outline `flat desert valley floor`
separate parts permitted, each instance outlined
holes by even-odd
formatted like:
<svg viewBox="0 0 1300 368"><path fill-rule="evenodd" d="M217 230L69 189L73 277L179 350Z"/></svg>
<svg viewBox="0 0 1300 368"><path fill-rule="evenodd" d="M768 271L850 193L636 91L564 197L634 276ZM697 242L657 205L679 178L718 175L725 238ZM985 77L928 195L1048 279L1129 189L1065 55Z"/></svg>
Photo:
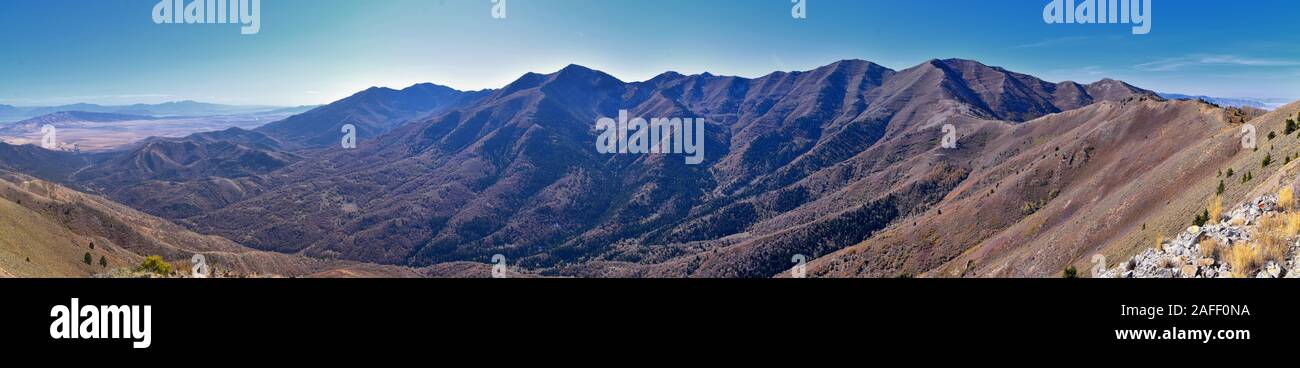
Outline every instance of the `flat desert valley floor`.
<svg viewBox="0 0 1300 368"><path fill-rule="evenodd" d="M57 126L57 139L63 149L69 149L73 147L89 152L111 150L151 137L184 137L194 133L223 130L233 127L251 129L292 116L292 114L280 114L256 114L192 117L175 117L122 121L102 122L74 122ZM0 141L14 145L33 144L40 145L43 134L40 126L16 123L0 123Z"/></svg>

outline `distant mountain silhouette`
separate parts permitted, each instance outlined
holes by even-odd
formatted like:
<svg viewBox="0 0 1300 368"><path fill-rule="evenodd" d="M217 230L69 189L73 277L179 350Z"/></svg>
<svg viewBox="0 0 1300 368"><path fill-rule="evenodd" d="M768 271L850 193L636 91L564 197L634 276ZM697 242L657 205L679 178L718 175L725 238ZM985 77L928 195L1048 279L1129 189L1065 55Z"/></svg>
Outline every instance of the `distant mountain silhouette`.
<svg viewBox="0 0 1300 368"><path fill-rule="evenodd" d="M18 107L6 105L0 105L0 122L12 122L24 120L46 115L69 112L117 114L157 117L182 116L208 116L265 113L296 113L304 111L303 108L266 106L244 106L213 104L186 100L156 104L138 104L119 106L108 106L84 103L55 106L44 106Z"/></svg>
<svg viewBox="0 0 1300 368"><path fill-rule="evenodd" d="M1160 93L1161 97L1173 100L1199 100L1223 106L1232 107L1247 107L1261 109L1271 110L1281 106L1290 101L1278 99L1262 99L1240 98L1223 98L1200 95L1189 95L1173 93Z"/></svg>
<svg viewBox="0 0 1300 368"><path fill-rule="evenodd" d="M150 116L110 113L103 113L79 111L66 111L46 115L26 120L20 123L32 122L33 123L55 123L73 121L98 122L129 121L130 120L150 120L155 118Z"/></svg>

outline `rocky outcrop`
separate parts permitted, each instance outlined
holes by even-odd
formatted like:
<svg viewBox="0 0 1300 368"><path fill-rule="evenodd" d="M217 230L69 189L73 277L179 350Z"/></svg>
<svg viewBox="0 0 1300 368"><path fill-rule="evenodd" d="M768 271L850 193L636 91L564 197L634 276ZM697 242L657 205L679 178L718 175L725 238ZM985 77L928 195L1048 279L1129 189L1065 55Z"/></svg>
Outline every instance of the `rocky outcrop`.
<svg viewBox="0 0 1300 368"><path fill-rule="evenodd" d="M1277 195L1266 195L1240 205L1219 219L1213 219L1221 222L1200 227L1192 226L1172 239L1161 243L1159 248L1147 249L1116 267L1103 272L1099 277L1106 278L1230 278L1237 274L1225 257L1216 257L1208 251L1202 252L1202 244L1211 243L1227 249L1239 245L1254 246L1251 235L1255 233L1262 217L1282 214ZM1293 236L1287 239L1288 246L1285 265L1271 260L1262 265L1252 276L1258 278L1300 278L1300 238Z"/></svg>

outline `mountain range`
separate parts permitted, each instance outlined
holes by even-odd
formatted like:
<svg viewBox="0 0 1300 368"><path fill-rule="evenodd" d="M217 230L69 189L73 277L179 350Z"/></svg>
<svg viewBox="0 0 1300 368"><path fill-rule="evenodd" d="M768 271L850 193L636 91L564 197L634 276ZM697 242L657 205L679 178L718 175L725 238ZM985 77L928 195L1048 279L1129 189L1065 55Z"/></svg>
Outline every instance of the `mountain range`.
<svg viewBox="0 0 1300 368"><path fill-rule="evenodd" d="M1200 95L1189 95L1173 93L1160 93L1161 97L1173 100L1199 100L1223 106L1234 107L1247 107L1260 109L1271 110L1286 104L1289 100L1274 99L1236 98L1223 98Z"/></svg>
<svg viewBox="0 0 1300 368"><path fill-rule="evenodd" d="M0 105L0 122L12 122L40 117L47 115L63 113L91 114L92 113L133 115L155 117L236 115L240 114L270 114L299 113L317 107L315 106L285 107L269 106L241 106L206 103L186 100L156 104L138 104L118 106L108 106L84 103L54 106L20 106Z"/></svg>
<svg viewBox="0 0 1300 368"><path fill-rule="evenodd" d="M500 89L468 92L425 83L401 90L373 88L334 103L250 131L236 128L181 138L149 139L117 151L83 155L44 153L37 168L22 162L37 153L0 150L0 166L69 186L181 224L190 231L218 237L261 251L409 267L433 276L463 275L469 262L487 263L497 253L532 275L590 277L771 277L785 274L797 255L812 261L809 274L827 276L1049 276L1083 260L1090 252L1133 253L1154 231L1175 229L1202 204L1215 170L1245 163L1284 145L1276 143L1259 153L1231 150L1232 132L1244 123L1261 119L1261 131L1277 128L1294 105L1269 113L1216 106L1197 101L1173 101L1118 80L1054 83L969 60L947 58L896 71L864 60L844 60L809 71L773 73L759 78L665 73L646 81L628 82L576 64L550 74L529 73ZM634 117L705 118L706 162L694 166L667 155L606 155L595 152L596 120L624 112ZM340 147L345 123L357 127L357 149ZM946 126L955 127L956 148L941 148Z"/></svg>

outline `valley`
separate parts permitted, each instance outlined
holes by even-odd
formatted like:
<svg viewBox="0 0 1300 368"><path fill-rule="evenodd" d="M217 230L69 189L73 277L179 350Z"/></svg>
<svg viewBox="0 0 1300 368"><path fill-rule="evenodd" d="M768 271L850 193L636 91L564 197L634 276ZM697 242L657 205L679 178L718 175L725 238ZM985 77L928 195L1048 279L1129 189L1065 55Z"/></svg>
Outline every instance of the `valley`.
<svg viewBox="0 0 1300 368"><path fill-rule="evenodd" d="M119 149L150 137L184 137L195 133L222 130L232 127L251 129L292 116L286 112L258 114L191 117L158 117L123 115L97 121L81 114L62 112L13 123L0 125L0 142L16 145L32 144L41 145L44 132L41 128L47 125L56 126L59 149L72 151L101 152Z"/></svg>

